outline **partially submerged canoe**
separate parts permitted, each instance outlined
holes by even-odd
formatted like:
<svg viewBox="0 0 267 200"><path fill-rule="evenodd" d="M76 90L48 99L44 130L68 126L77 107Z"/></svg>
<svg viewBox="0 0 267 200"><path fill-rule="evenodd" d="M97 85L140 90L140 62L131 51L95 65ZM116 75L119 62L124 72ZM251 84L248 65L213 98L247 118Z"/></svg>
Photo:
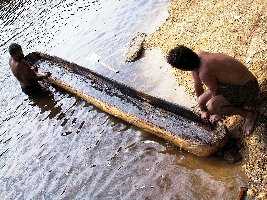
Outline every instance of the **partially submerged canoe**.
<svg viewBox="0 0 267 200"><path fill-rule="evenodd" d="M208 156L212 154L225 144L227 136L224 126L218 126L214 129L202 123L198 116L189 110L185 108L159 98L154 97L136 90L128 86L73 63L68 62L62 59L57 57L35 52L30 54L26 57L29 62L36 65L41 71L50 72L53 75L49 78L49 82L65 90L74 95L79 97L92 104L101 110L132 124L173 143L181 148L198 156Z"/></svg>

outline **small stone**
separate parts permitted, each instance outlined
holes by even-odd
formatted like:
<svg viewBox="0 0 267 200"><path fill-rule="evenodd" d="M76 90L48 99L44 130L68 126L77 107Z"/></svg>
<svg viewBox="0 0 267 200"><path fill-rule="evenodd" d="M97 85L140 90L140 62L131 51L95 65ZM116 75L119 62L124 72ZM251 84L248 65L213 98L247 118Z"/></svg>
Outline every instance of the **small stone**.
<svg viewBox="0 0 267 200"><path fill-rule="evenodd" d="M131 40L128 50L128 52L126 54L126 62L133 62L137 60L142 56L144 49L143 44L145 39L147 35L148 34L142 33L137 33L135 37Z"/></svg>

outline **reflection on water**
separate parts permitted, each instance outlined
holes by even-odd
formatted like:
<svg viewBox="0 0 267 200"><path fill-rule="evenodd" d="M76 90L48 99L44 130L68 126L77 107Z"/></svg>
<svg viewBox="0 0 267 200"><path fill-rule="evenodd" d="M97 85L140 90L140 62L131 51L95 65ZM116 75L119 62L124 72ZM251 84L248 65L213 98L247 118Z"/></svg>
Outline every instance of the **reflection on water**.
<svg viewBox="0 0 267 200"><path fill-rule="evenodd" d="M181 151L170 144L97 110L92 106L63 92L50 88L52 93L48 97L31 99L22 93L18 84L8 68L8 59L7 48L10 42L20 43L25 49L25 54L36 50L59 56L87 67L93 67L87 58L93 53L97 53L103 62L120 69L121 73L115 75L107 69L99 67L95 70L122 81L140 87L147 92L156 93L159 85L159 94L175 100L173 96L163 89L165 85L173 88L173 82L168 85L166 79L163 84L158 84L161 76L157 74L155 81L148 78L146 83L141 81L146 77L153 77L153 70L141 68L141 62L145 66L145 58L137 65L123 65L123 58L125 49L131 36L135 31L148 31L156 27L156 22L166 17L168 0L116 0L104 1L66 0L44 1L14 0L0 2L0 56L0 111L0 199L7 199L111 199L235 199L238 194L239 187L244 184L238 165L230 165L218 158L200 159Z"/></svg>
<svg viewBox="0 0 267 200"><path fill-rule="evenodd" d="M51 119L58 115L60 112L64 117L64 113L61 112L61 107L59 106L57 106L57 102L55 101L53 92L51 90L47 90L43 85L44 88L42 92L42 93L28 97L30 101L29 105L34 106L38 106L40 109L40 114L44 113L45 112L49 112L51 113L47 116Z"/></svg>

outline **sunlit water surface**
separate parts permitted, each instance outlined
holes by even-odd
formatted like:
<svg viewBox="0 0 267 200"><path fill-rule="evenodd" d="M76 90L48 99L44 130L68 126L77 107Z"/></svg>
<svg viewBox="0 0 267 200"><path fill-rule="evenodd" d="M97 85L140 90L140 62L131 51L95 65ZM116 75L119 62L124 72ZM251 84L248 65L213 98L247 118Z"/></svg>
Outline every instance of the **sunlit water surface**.
<svg viewBox="0 0 267 200"><path fill-rule="evenodd" d="M36 99L29 98L21 92L19 84L11 74L8 65L8 58L7 47L12 42L17 42L23 46L26 54L32 51L41 51L64 58L95 70L108 76L147 92L187 106L192 105L192 101L180 94L173 78L159 52L148 52L143 59L134 64L124 65L124 56L130 39L135 32L152 32L167 16L168 0L104 0L100 1L70 0L38 1L21 0L7 1L0 1L0 26L1 30L0 41L0 152L0 199L7 199L186 199L236 199L240 187L245 184L238 164L230 165L218 157L204 159L198 158L184 152L168 143L123 122L98 110L83 101L61 91L51 88L52 93L49 97ZM103 66L95 65L90 58L97 53L101 62L111 66L121 72L116 74Z"/></svg>

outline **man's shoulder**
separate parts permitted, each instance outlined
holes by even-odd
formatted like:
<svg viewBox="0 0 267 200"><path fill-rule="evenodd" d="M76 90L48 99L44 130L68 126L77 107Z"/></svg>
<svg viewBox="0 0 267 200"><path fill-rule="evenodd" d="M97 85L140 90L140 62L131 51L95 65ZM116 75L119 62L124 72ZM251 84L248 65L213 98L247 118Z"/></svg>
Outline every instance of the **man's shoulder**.
<svg viewBox="0 0 267 200"><path fill-rule="evenodd" d="M203 70L206 74L207 73L211 72L217 68L218 64L220 64L225 58L222 57L224 56L217 54L213 53L209 53L202 57L203 59L202 66L201 64L202 72Z"/></svg>
<svg viewBox="0 0 267 200"><path fill-rule="evenodd" d="M28 69L28 66L26 62L24 61L19 62L12 60L11 61L10 66L11 70L16 72L18 71L23 72Z"/></svg>
<svg viewBox="0 0 267 200"><path fill-rule="evenodd" d="M215 65L213 63L215 62L211 59L206 59L201 65L199 69L199 75L200 79L205 79L206 77L211 75L213 70L213 67L211 66Z"/></svg>
<svg viewBox="0 0 267 200"><path fill-rule="evenodd" d="M9 60L9 66L12 72L16 70L17 66L17 64L11 57Z"/></svg>
<svg viewBox="0 0 267 200"><path fill-rule="evenodd" d="M10 68L11 68L13 64L13 60L11 56L9 59L9 64Z"/></svg>
<svg viewBox="0 0 267 200"><path fill-rule="evenodd" d="M11 63L10 67L11 71L15 77L18 77L20 75L17 64L13 63Z"/></svg>
<svg viewBox="0 0 267 200"><path fill-rule="evenodd" d="M208 57L210 58L208 59L212 62L213 61L220 61L225 60L234 59L234 58L226 54L222 53L210 53Z"/></svg>

